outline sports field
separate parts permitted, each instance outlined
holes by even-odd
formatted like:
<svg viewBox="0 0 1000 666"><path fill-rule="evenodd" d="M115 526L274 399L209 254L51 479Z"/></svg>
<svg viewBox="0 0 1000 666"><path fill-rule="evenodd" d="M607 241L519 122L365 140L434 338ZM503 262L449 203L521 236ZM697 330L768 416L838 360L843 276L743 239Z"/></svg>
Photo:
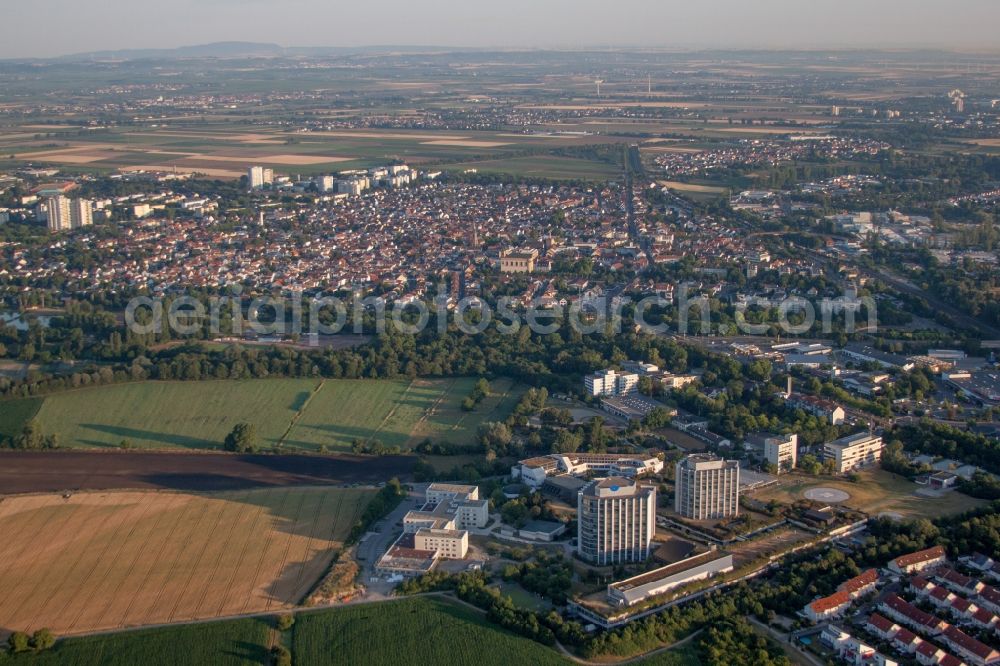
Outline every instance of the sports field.
<svg viewBox="0 0 1000 666"><path fill-rule="evenodd" d="M118 447L123 440L140 449L218 449L236 422L251 422L257 426L261 447L270 448L280 443L284 450L318 450L322 445L333 451L348 451L355 439L377 439L389 446L412 447L426 438L473 447L476 430L482 421L506 419L523 391L509 380L499 379L492 382L490 395L472 412L462 412L461 403L474 386L475 378L425 380L310 380L282 379L194 382L150 382L85 389L47 396L39 407L36 400L3 402L4 417L0 425L10 436L19 432L26 420L34 415L44 434L56 434L61 447L75 448Z"/></svg>
<svg viewBox="0 0 1000 666"><path fill-rule="evenodd" d="M874 516L882 513L896 514L905 518L933 518L961 513L982 506L984 502L956 492L943 493L939 498L916 494L922 487L883 470L867 470L860 473L860 478L857 482L829 477L810 477L798 474L779 477L779 483L752 494L755 499L765 502L772 500L787 503L807 499L806 493L810 491L837 490L847 494L848 498L839 504L862 511Z"/></svg>
<svg viewBox="0 0 1000 666"><path fill-rule="evenodd" d="M281 609L299 603L321 577L375 491L362 489L282 488L211 494L155 492L116 492L8 497L0 504L0 600L0 628L30 631L49 626L57 635Z"/></svg>

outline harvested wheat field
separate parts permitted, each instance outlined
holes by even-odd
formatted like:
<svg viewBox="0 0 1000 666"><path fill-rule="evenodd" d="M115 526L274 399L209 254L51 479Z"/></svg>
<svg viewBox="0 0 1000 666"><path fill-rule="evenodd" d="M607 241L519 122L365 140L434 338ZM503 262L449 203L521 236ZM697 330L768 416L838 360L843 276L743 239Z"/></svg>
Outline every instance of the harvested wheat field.
<svg viewBox="0 0 1000 666"><path fill-rule="evenodd" d="M321 577L375 491L337 488L282 488L208 494L161 492L114 492L6 497L0 503L0 614L0 633L48 627L59 635L278 609L299 603Z"/></svg>

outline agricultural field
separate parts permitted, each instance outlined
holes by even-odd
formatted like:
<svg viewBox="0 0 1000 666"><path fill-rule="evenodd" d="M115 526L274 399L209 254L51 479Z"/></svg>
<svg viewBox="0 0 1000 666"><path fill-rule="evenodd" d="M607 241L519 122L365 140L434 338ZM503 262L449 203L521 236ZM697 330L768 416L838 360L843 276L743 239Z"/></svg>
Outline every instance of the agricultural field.
<svg viewBox="0 0 1000 666"><path fill-rule="evenodd" d="M450 171L458 171L475 170L482 173L495 174L509 174L513 176L524 177L601 181L612 179L621 176L621 169L616 165L606 162L591 161L586 159L546 155L505 158L503 159L476 161L448 164L444 168Z"/></svg>
<svg viewBox="0 0 1000 666"><path fill-rule="evenodd" d="M477 380L470 378L432 380L317 380L281 379L193 382L150 382L84 389L47 396L39 405L37 399L3 402L0 434L15 435L34 416L45 434L55 434L62 448L116 448L124 441L138 449L218 449L235 424L245 421L256 425L261 446L268 449L280 444L283 449L315 451L324 446L331 451L349 451L355 439L377 439L387 446L413 447L426 438L472 446L478 426L486 420L504 420L522 395L522 390L507 379L493 381L490 395L472 412L463 412L460 405Z"/></svg>
<svg viewBox="0 0 1000 666"><path fill-rule="evenodd" d="M39 398L30 398L28 399L4 402L0 411L0 439L17 436L21 432L25 423L35 417L41 407L43 400Z"/></svg>
<svg viewBox="0 0 1000 666"><path fill-rule="evenodd" d="M147 666L175 666L179 664L210 664L214 666L241 666L269 664L268 640L269 626L263 618L238 620L134 631L62 640L51 650L38 654L28 653L5 659L4 664L41 666L133 666L138 663Z"/></svg>
<svg viewBox="0 0 1000 666"><path fill-rule="evenodd" d="M361 663L374 665L407 663L424 664L448 663L457 666L505 666L509 664L564 665L572 664L554 650L515 635L487 622L480 612L445 598L422 597L378 604L355 606L297 614L295 625L282 642L293 651L293 663L320 666ZM38 666L123 666L141 663L151 666L171 666L184 663L226 666L270 665L268 650L274 618L264 617L131 631L61 640L53 650L36 655L30 653L8 658L4 663ZM638 661L643 666L694 666L700 662L691 644Z"/></svg>
<svg viewBox="0 0 1000 666"><path fill-rule="evenodd" d="M488 622L479 611L442 599L425 597L384 604L360 606L298 615L293 632L293 662L299 664L329 664L331 655L337 655L336 663L394 666L401 664L463 664L482 666L518 664L551 665L571 663L552 650L532 641L518 637Z"/></svg>
<svg viewBox="0 0 1000 666"><path fill-rule="evenodd" d="M145 449L170 448L217 449L236 423L248 420L256 425L261 445L267 447L277 444L299 410L318 385L317 381L289 379L195 382L147 382L77 390L46 397L36 417L46 434L56 434L61 447L115 447L127 439L134 447Z"/></svg>
<svg viewBox="0 0 1000 666"><path fill-rule="evenodd" d="M522 151L608 142L606 138L597 136L530 135L495 132L454 132L390 130L357 130L290 132L231 121L208 127L197 123L179 124L168 127L128 128L90 132L67 126L13 126L0 131L0 167L21 163L100 172L139 170L172 171L201 174L222 179L240 178L251 165L269 166L282 173L309 175L382 165L391 160L401 160L417 165L478 159L487 156L501 157Z"/></svg>
<svg viewBox="0 0 1000 666"><path fill-rule="evenodd" d="M844 491L849 497L842 505L874 515L886 514L893 517L912 518L934 518L962 513L984 505L983 501L974 499L957 492L947 492L938 497L916 494L922 487L883 470L867 470L860 473L860 478L856 483L845 479L809 477L797 474L780 477L778 485L771 486L753 494L754 499L766 502L773 500L784 503L790 503L805 499L805 493L811 489L830 489Z"/></svg>
<svg viewBox="0 0 1000 666"><path fill-rule="evenodd" d="M375 491L363 489L289 487L206 494L131 491L6 497L0 505L0 576L0 628L32 631L44 626L61 635L282 609L299 603L322 576Z"/></svg>

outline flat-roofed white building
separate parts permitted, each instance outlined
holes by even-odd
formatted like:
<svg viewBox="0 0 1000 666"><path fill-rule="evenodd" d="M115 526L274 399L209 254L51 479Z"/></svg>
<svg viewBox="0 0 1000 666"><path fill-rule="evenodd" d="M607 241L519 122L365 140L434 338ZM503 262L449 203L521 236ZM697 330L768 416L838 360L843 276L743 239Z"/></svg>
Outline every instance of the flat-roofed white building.
<svg viewBox="0 0 1000 666"><path fill-rule="evenodd" d="M572 454L552 454L525 459L512 467L512 477L534 488L542 487L546 478L565 475L584 476L594 473L611 476L636 477L661 473L663 469L663 461L656 456L639 454L593 453L574 453Z"/></svg>
<svg viewBox="0 0 1000 666"><path fill-rule="evenodd" d="M604 396L615 396L628 395L637 389L639 381L639 375L634 373L620 373L610 369L589 375L584 380L586 392L593 397Z"/></svg>
<svg viewBox="0 0 1000 666"><path fill-rule="evenodd" d="M607 591L609 603L616 606L631 606L653 597L660 596L689 583L710 578L733 570L733 555L710 552L686 559L625 580L610 584Z"/></svg>
<svg viewBox="0 0 1000 666"><path fill-rule="evenodd" d="M472 485L449 484L443 483L433 483L428 486L426 493L426 498L428 502L440 503L453 500L479 500L479 491L478 486Z"/></svg>
<svg viewBox="0 0 1000 666"><path fill-rule="evenodd" d="M876 463L881 460L883 445L882 437L868 433L859 433L827 443L824 447L824 459L833 461L835 471L839 473L846 473Z"/></svg>
<svg viewBox="0 0 1000 666"><path fill-rule="evenodd" d="M764 457L767 462L776 466L779 472L794 469L797 463L798 439L797 433L787 435L777 435L769 436L764 439Z"/></svg>
<svg viewBox="0 0 1000 666"><path fill-rule="evenodd" d="M410 511L403 517L404 531L415 532L421 529L468 529L485 527L489 520L489 501L484 499L480 499L478 486L438 483L429 484L426 494L426 504L419 509Z"/></svg>
<svg viewBox="0 0 1000 666"><path fill-rule="evenodd" d="M592 481L582 488L578 494L578 535L577 550L581 558L599 566L645 561L649 556L652 539L655 532L656 488L639 486L636 480L619 477L605 479Z"/></svg>
<svg viewBox="0 0 1000 666"><path fill-rule="evenodd" d="M710 454L695 454L686 457L677 463L675 470L675 511L682 516L694 520L711 520L739 516L739 482L740 470L738 461L728 461Z"/></svg>
<svg viewBox="0 0 1000 666"><path fill-rule="evenodd" d="M446 559L464 559L468 551L468 532L464 530L446 529L432 529L424 528L417 531L414 536L415 545L417 550L438 552L439 556Z"/></svg>

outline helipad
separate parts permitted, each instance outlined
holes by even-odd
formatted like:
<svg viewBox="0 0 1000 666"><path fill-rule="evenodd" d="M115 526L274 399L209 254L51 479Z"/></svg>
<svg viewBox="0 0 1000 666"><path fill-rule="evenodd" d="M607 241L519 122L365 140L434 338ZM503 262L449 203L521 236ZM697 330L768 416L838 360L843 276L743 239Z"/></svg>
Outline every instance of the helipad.
<svg viewBox="0 0 1000 666"><path fill-rule="evenodd" d="M830 488L814 488L806 491L804 494L807 499L820 502L831 503L840 503L850 499L850 495L846 492L841 490Z"/></svg>

